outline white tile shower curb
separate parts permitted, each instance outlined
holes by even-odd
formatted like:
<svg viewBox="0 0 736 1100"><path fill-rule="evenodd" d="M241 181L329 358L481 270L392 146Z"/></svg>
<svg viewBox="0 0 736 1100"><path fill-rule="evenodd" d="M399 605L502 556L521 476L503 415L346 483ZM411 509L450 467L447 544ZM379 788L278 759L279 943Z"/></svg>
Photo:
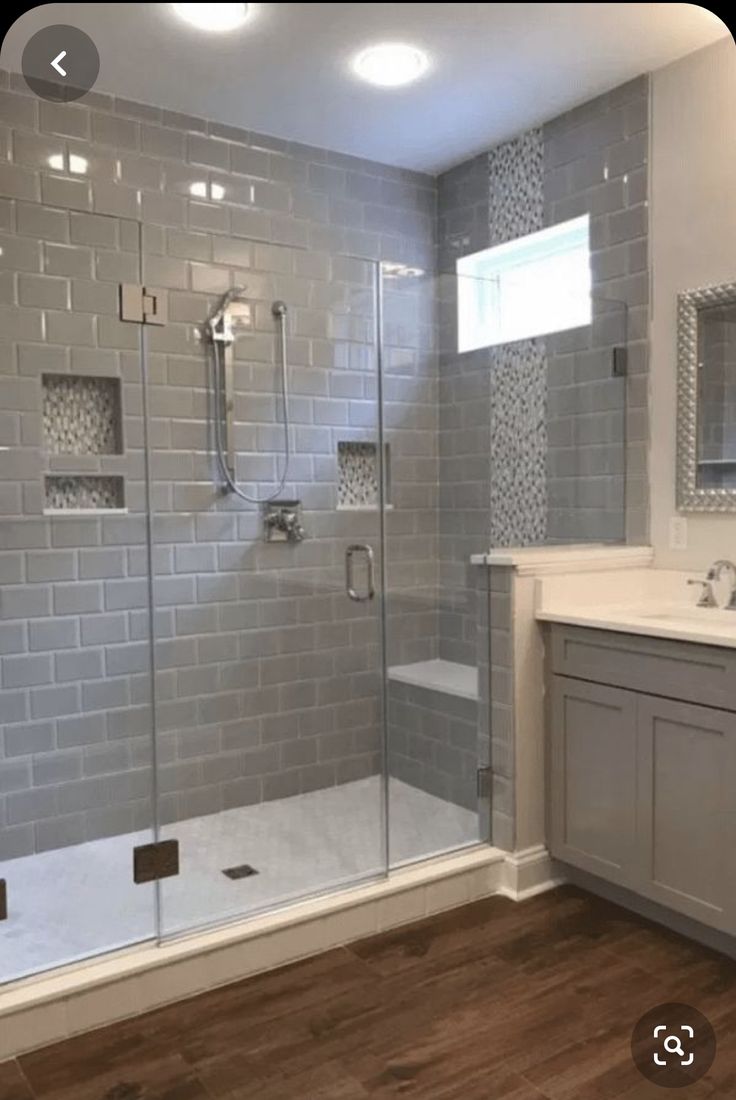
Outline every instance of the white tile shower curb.
<svg viewBox="0 0 736 1100"><path fill-rule="evenodd" d="M276 912L155 945L146 945L42 976L19 981L0 994L0 1060L124 1019L326 950L498 893L518 901L558 885L549 855L542 846L510 854L484 845L468 851L438 858L392 872L387 879L292 905Z"/></svg>

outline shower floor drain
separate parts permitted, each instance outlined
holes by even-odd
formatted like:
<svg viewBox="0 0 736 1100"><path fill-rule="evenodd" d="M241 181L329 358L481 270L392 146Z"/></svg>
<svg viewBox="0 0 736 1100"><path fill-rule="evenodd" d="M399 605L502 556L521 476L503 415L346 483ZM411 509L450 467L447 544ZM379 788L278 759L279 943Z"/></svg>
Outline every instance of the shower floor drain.
<svg viewBox="0 0 736 1100"><path fill-rule="evenodd" d="M236 880L256 875L260 872L249 864L240 865L224 869L222 873L231 880Z"/></svg>

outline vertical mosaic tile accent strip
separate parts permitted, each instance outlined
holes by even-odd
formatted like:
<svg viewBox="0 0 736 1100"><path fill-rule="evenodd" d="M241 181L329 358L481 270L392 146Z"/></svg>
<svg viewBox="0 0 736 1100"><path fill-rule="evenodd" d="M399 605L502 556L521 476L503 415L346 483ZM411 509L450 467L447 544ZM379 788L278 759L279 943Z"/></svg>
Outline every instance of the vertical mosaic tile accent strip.
<svg viewBox="0 0 736 1100"><path fill-rule="evenodd" d="M44 448L49 455L121 454L122 448L120 383L117 378L47 374L42 377Z"/></svg>
<svg viewBox="0 0 736 1100"><path fill-rule="evenodd" d="M359 509L377 508L379 504L379 475L377 457L377 445L372 442L348 441L338 441L338 509ZM388 449L386 449L386 461L388 461Z"/></svg>
<svg viewBox="0 0 736 1100"><path fill-rule="evenodd" d="M500 144L491 149L488 155L489 185L489 246L497 245L543 228L544 205L543 188L543 151L542 130L538 128L526 132L511 140Z"/></svg>
<svg viewBox="0 0 736 1100"><path fill-rule="evenodd" d="M528 545L543 542L546 536L547 497L546 484L547 431L546 426L547 368L544 340L532 339L492 348L490 357L491 393L490 546ZM489 184L489 247L504 243L544 228L543 169L544 165L542 131L535 128L495 147L488 154Z"/></svg>
<svg viewBox="0 0 736 1100"><path fill-rule="evenodd" d="M530 339L493 349L491 364L491 547L541 544L545 538L547 498L546 487L546 358L543 341Z"/></svg>
<svg viewBox="0 0 736 1100"><path fill-rule="evenodd" d="M86 510L120 509L124 508L124 482L122 476L88 475L47 475L45 479L45 505L46 509L75 511Z"/></svg>

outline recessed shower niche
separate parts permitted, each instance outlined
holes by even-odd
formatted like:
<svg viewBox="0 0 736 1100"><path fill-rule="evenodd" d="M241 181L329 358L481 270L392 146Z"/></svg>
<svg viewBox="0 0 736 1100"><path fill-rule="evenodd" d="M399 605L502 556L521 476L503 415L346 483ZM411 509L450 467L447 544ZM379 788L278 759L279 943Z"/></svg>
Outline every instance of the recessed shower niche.
<svg viewBox="0 0 736 1100"><path fill-rule="evenodd" d="M337 447L338 469L338 510L369 510L378 509L380 500L379 485L380 473L379 469L377 443L369 441L338 441ZM384 481L386 489L386 505L389 506L390 492L390 455L389 444L384 445Z"/></svg>
<svg viewBox="0 0 736 1100"><path fill-rule="evenodd" d="M118 454L123 453L120 380L113 377L44 374L42 378L44 447L47 455L73 455Z"/></svg>
<svg viewBox="0 0 736 1100"><path fill-rule="evenodd" d="M116 511L124 509L124 482L122 476L110 475L90 475L61 474L45 476L45 506L47 511Z"/></svg>
<svg viewBox="0 0 736 1100"><path fill-rule="evenodd" d="M55 460L66 459L62 472L47 474L44 479L45 509L51 511L76 511L121 510L125 504L124 480L122 476L90 470L88 459L95 457L122 455L123 449L121 384L119 378L111 377L62 374L42 374L42 418L44 451L49 464L55 464ZM75 457L84 460L84 468L76 471L72 468Z"/></svg>

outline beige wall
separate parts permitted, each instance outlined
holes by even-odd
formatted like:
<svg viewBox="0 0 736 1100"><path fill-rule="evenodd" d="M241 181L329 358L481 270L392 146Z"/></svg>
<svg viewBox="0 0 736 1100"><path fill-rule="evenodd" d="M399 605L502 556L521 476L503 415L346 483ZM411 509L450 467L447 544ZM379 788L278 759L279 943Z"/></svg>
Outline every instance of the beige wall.
<svg viewBox="0 0 736 1100"><path fill-rule="evenodd" d="M653 305L651 340L651 488L652 534L656 566L701 569L719 555L736 558L736 515L714 516L691 514L687 516L688 550L670 550L670 520L675 513L676 314L676 295L684 289L736 280L736 125L732 111L736 102L736 44L730 36L652 74L652 86L650 247L652 251Z"/></svg>

